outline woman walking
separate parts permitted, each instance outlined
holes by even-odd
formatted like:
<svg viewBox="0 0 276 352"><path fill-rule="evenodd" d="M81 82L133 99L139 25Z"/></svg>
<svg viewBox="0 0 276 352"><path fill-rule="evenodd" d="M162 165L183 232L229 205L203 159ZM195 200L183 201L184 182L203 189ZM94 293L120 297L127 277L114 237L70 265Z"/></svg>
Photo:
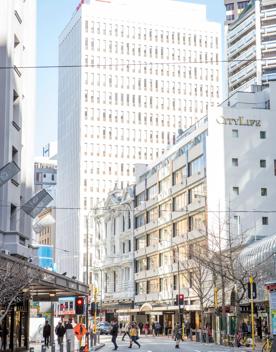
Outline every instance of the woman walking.
<svg viewBox="0 0 276 352"><path fill-rule="evenodd" d="M141 346L137 340L139 339L138 334L138 328L136 324L137 323L132 323L131 326L129 333L130 337L130 344L129 348L132 348L133 343L135 343L138 347L139 349Z"/></svg>

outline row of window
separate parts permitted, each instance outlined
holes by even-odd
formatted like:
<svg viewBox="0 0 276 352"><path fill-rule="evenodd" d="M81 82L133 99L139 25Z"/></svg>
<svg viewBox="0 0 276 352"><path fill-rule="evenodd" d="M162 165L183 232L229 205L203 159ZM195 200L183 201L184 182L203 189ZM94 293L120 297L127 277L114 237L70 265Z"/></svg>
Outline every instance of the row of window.
<svg viewBox="0 0 276 352"><path fill-rule="evenodd" d="M136 282L135 285L135 291L136 295L156 293L163 292L169 292L173 289L174 290L178 290L178 275L171 276L160 278L151 279L146 281ZM184 274L180 273L179 277L180 281L180 287L181 289L189 287L192 288L194 284L194 275L192 271L189 271Z"/></svg>
<svg viewBox="0 0 276 352"><path fill-rule="evenodd" d="M179 169L173 172L172 175L168 176L162 180L148 188L143 192L137 195L135 201L136 199L136 206L139 206L142 202L153 199L157 195L173 186L178 184L182 184L186 177L190 177L194 175L200 175L205 168L205 159L204 154L188 163L187 167L185 165ZM203 185L197 186L199 195L203 195L202 191L203 189ZM188 191L192 194L192 189ZM189 200L192 199L189 195Z"/></svg>
<svg viewBox="0 0 276 352"><path fill-rule="evenodd" d="M154 134L154 131L142 130L122 128L120 129L116 127L101 127L99 126L94 128L92 127L88 127L88 125L84 125L84 137L86 138L88 137L100 139L116 140L127 141L134 141L155 142L159 143L159 137L162 144L166 143L168 144L175 142L175 133L167 132L161 131L163 132L157 131ZM85 143L85 146L88 146L88 143Z"/></svg>
<svg viewBox="0 0 276 352"><path fill-rule="evenodd" d="M146 45L142 45L135 43L131 43L133 44L123 42L102 40L98 39L97 41L91 40L89 46L89 39L85 37L85 49L99 52L111 54L126 55L131 55L135 57L142 57L159 59L174 60L185 62L187 58L190 63L192 60L201 62L205 61L209 61L211 62L220 60L219 59L218 53L214 53L213 51L191 50L182 50L169 47L161 47L159 46L153 47Z"/></svg>
<svg viewBox="0 0 276 352"><path fill-rule="evenodd" d="M182 81L168 80L164 80L149 78L134 77L102 74L97 74L85 72L84 76L84 80L85 84L89 84L93 86L115 88L139 90L148 91L146 90L160 92L158 91L174 94L186 94L186 87L191 89L191 84L187 84ZM213 86L214 82L214 78L219 79L219 70L196 68L189 67L188 70L184 70L186 78L192 80L197 79L206 81L211 80ZM203 91L203 85L201 85L199 89Z"/></svg>
<svg viewBox="0 0 276 352"><path fill-rule="evenodd" d="M259 164L261 169L262 168L266 168L267 166L267 164L266 159L260 159ZM239 165L239 159L237 158L232 158L232 166L234 167L238 167ZM276 160L274 160L274 176L276 176Z"/></svg>
<svg viewBox="0 0 276 352"><path fill-rule="evenodd" d="M235 138L239 138L239 130L237 129L232 129L232 137ZM267 137L267 132L262 130L262 131L259 132L259 138L262 139L266 139Z"/></svg>
<svg viewBox="0 0 276 352"><path fill-rule="evenodd" d="M213 58L208 60L207 56L204 57L204 61L201 54L197 58L196 51L193 57L188 57L188 60L186 60L185 64L179 64L175 63L171 64L167 63L151 63L134 60L128 60L109 57L103 56L91 56L89 64L89 55L85 55L85 62L84 62L86 66L91 65L95 70L99 70L103 73L107 70L114 72L114 73L120 71L126 73L134 73L143 74L148 77L148 75L165 76L177 77L182 80L182 78L187 78L188 72L192 67L187 65L190 63L199 63L203 61L212 64L212 71L214 67L214 63L218 67L219 62L217 56L215 62ZM216 77L216 81L218 81L218 68L214 71L217 73ZM200 77L201 68L197 71L199 72L198 76ZM202 79L204 80L203 70L202 72ZM206 76L206 69L205 70L205 78Z"/></svg>
<svg viewBox="0 0 276 352"><path fill-rule="evenodd" d="M87 19L85 22L85 31L86 33L90 32L94 34L103 35L113 36L123 38L138 40L152 41L164 43L165 42L174 44L194 46L198 46L207 48L208 47L212 49L214 48L218 48L219 42L219 38L216 36L207 35L178 32L174 30L166 31L159 29L146 28L131 26L121 25L113 23L105 23L101 21L97 22L93 21L89 22Z"/></svg>

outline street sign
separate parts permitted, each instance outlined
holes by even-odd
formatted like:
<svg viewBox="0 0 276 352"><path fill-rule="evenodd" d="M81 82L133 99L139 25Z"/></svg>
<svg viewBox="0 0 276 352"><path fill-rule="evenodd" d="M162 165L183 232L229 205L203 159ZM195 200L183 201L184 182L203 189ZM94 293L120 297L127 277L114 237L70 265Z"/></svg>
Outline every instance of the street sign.
<svg viewBox="0 0 276 352"><path fill-rule="evenodd" d="M43 189L37 193L28 201L22 206L23 211L27 214L34 218L50 203L53 199L49 193L44 189Z"/></svg>
<svg viewBox="0 0 276 352"><path fill-rule="evenodd" d="M80 323L78 324L74 327L74 331L75 335L79 341L84 337L87 332L87 330L84 324Z"/></svg>
<svg viewBox="0 0 276 352"><path fill-rule="evenodd" d="M17 164L13 161L11 162L10 162L0 169L0 187L10 180L11 179L19 172L20 172L20 169Z"/></svg>

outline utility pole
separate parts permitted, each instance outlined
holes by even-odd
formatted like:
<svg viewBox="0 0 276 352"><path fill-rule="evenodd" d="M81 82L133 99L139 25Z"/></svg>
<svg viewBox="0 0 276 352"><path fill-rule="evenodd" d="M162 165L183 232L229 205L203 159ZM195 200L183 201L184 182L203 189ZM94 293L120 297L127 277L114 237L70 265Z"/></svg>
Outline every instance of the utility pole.
<svg viewBox="0 0 276 352"><path fill-rule="evenodd" d="M88 286L89 282L89 242L89 212L86 218L86 283ZM89 316L89 295L87 295L86 298L86 328L88 333L89 327L89 320L88 322ZM87 334L86 338L86 342L89 349L89 335Z"/></svg>
<svg viewBox="0 0 276 352"><path fill-rule="evenodd" d="M250 293L251 311L251 322L252 340L252 351L255 351L255 331L254 310L253 287L254 280L252 275L251 274L249 279L250 287Z"/></svg>

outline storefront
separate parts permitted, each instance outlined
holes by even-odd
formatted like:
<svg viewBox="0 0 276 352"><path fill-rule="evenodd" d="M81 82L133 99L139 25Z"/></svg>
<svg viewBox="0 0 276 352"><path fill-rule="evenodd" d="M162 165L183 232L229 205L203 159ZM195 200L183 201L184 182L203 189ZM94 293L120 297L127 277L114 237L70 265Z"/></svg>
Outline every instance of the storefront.
<svg viewBox="0 0 276 352"><path fill-rule="evenodd" d="M89 290L88 286L79 282L61 275L41 268L37 266L17 258L4 254L0 254L1 264L5 270L5 264L17 265L21 271L27 270L33 278L27 286L20 293L14 301L16 302L10 306L10 307L0 326L1 337L0 346L2 351L20 351L29 349L29 338L30 306L31 302L52 302L51 306L54 307L54 302L58 302L58 299L62 297L85 296L88 294ZM54 326L54 308L51 311L50 325ZM5 307L0 307L1 311L5 311ZM52 334L54 334L54 329L52 329Z"/></svg>

